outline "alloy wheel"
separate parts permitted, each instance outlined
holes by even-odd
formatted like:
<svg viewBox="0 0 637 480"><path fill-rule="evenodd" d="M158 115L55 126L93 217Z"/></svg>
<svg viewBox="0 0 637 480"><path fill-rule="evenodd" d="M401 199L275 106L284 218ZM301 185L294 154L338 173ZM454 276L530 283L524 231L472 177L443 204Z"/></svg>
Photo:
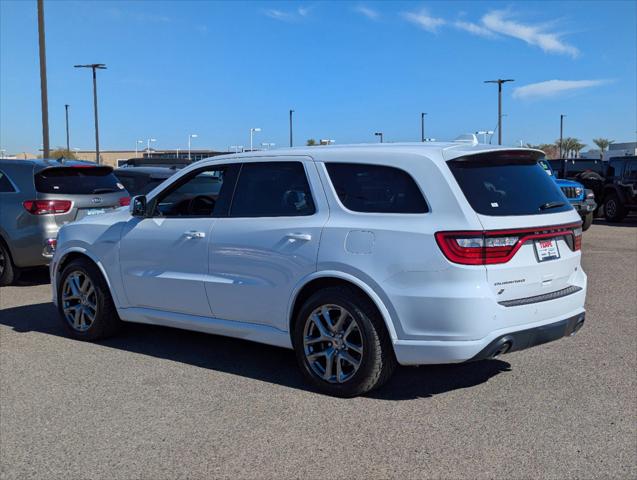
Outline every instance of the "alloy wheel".
<svg viewBox="0 0 637 480"><path fill-rule="evenodd" d="M332 383L344 383L351 379L359 369L363 358L363 338L361 330L357 321L347 309L337 305L327 304L315 309L306 320L303 335L303 344L305 358L313 373L323 380Z"/></svg>
<svg viewBox="0 0 637 480"><path fill-rule="evenodd" d="M89 329L95 320L97 313L97 294L93 284L88 275L81 271L73 271L65 279L62 289L62 307L65 319L73 329L80 332L84 332Z"/></svg>
<svg viewBox="0 0 637 480"><path fill-rule="evenodd" d="M607 215L612 218L616 215L616 211L617 209L615 201L611 199L607 201L605 208L606 208Z"/></svg>

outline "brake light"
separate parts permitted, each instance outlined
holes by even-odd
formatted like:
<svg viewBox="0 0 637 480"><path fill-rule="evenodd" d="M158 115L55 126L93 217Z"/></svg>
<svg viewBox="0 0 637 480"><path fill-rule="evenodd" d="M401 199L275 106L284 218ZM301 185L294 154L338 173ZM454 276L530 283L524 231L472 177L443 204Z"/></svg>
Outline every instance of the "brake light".
<svg viewBox="0 0 637 480"><path fill-rule="evenodd" d="M434 235L441 250L447 259L455 263L466 265L485 265L506 263L513 257L526 241L536 239L547 239L563 237L568 239L567 243L575 251L580 250L582 233L581 223L567 225L526 229L486 231L466 231L438 232Z"/></svg>
<svg viewBox="0 0 637 480"><path fill-rule="evenodd" d="M35 215L58 214L67 213L71 208L73 202L66 200L28 200L23 202L23 206L28 213Z"/></svg>
<svg viewBox="0 0 637 480"><path fill-rule="evenodd" d="M129 206L130 204L131 198L129 197L120 197L119 200L119 205L122 206Z"/></svg>

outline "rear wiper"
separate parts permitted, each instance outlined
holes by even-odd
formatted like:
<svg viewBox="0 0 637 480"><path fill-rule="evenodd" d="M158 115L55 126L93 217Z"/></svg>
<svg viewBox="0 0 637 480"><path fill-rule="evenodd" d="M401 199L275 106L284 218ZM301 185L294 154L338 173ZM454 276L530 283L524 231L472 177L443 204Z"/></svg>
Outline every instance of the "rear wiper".
<svg viewBox="0 0 637 480"><path fill-rule="evenodd" d="M545 210L562 207L563 206L566 204L562 202L547 202L539 207L540 210Z"/></svg>
<svg viewBox="0 0 637 480"><path fill-rule="evenodd" d="M106 193L113 193L118 191L117 189L109 188L97 188L92 191L93 194Z"/></svg>

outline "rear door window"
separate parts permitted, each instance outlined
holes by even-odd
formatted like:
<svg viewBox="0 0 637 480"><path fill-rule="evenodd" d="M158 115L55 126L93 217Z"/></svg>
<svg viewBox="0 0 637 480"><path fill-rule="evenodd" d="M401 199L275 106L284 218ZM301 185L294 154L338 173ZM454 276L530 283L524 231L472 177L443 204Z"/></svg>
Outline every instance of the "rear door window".
<svg viewBox="0 0 637 480"><path fill-rule="evenodd" d="M427 204L420 190L411 176L406 172L398 168L380 165L345 163L327 163L326 167L335 190L342 204L348 209L356 212L377 213L415 214L428 212Z"/></svg>
<svg viewBox="0 0 637 480"><path fill-rule="evenodd" d="M37 173L34 178L36 190L41 193L58 194L101 194L119 192L123 191L124 187L118 180L112 172L111 167L54 167L47 168Z"/></svg>
<svg viewBox="0 0 637 480"><path fill-rule="evenodd" d="M15 190L11 182L4 172L0 171L0 193L4 193L15 192Z"/></svg>
<svg viewBox="0 0 637 480"><path fill-rule="evenodd" d="M302 162L257 162L242 164L230 212L230 217L264 217L305 216L315 214L315 206Z"/></svg>
<svg viewBox="0 0 637 480"><path fill-rule="evenodd" d="M531 156L527 158L502 155L482 154L446 162L469 203L478 214L494 216L527 215L562 212L572 208L556 184L546 173L543 167L538 164L537 158Z"/></svg>

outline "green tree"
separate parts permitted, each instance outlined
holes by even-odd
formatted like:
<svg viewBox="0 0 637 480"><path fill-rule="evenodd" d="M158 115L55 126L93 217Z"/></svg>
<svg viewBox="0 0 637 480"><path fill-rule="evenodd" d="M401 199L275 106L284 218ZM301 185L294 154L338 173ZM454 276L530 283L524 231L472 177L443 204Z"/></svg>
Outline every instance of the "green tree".
<svg viewBox="0 0 637 480"><path fill-rule="evenodd" d="M610 140L605 138L596 138L592 140L595 144L600 150L600 158L603 158L603 154L606 149L608 149L611 144L614 143L614 140Z"/></svg>
<svg viewBox="0 0 637 480"><path fill-rule="evenodd" d="M316 146L317 144L316 140L312 138L311 138L307 140L306 145L309 146Z"/></svg>

